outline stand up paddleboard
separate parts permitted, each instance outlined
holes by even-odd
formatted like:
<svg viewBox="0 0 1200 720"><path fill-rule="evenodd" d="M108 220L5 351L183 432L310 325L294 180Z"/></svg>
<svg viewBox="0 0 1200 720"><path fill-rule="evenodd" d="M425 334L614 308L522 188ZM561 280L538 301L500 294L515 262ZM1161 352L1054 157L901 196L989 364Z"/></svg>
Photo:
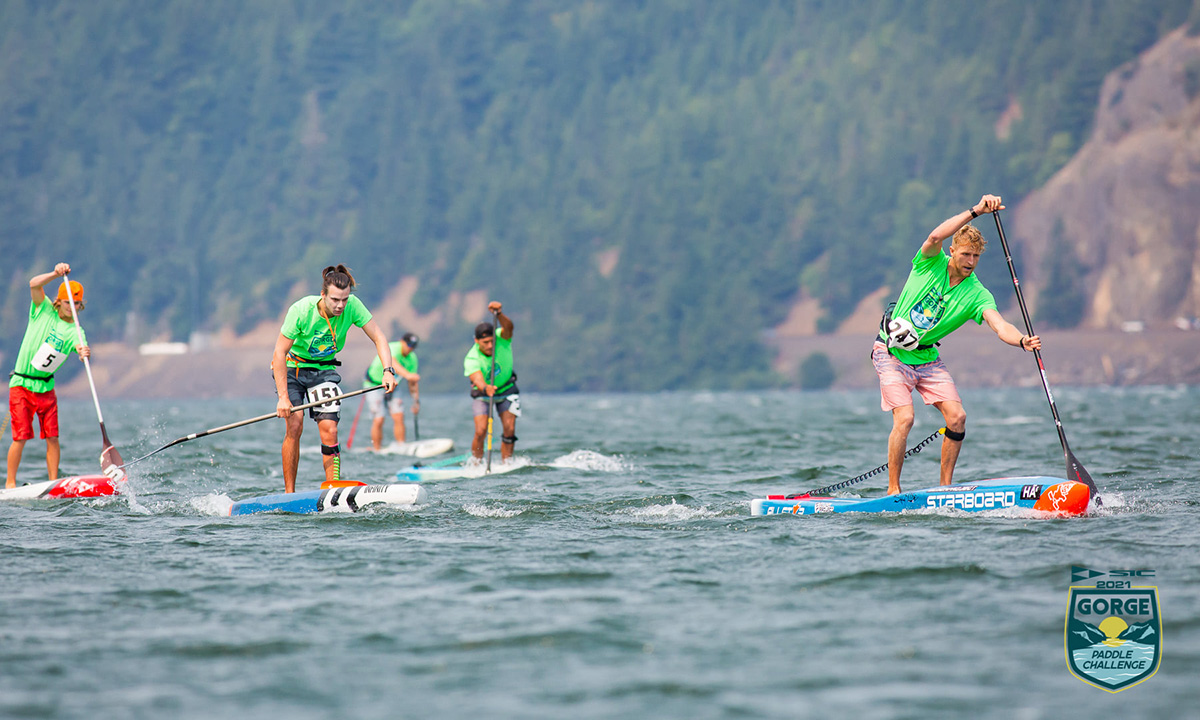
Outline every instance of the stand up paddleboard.
<svg viewBox="0 0 1200 720"><path fill-rule="evenodd" d="M320 513L348 513L357 512L371 505L417 505L427 501L426 490L420 486L412 484L392 484L388 485L359 485L262 496L234 502L230 510L230 516L244 515L268 512L279 512L303 514Z"/></svg>
<svg viewBox="0 0 1200 720"><path fill-rule="evenodd" d="M0 489L0 500L20 500L44 498L58 499L63 498L92 498L116 495L119 491L119 482L104 475L62 477L56 480L22 485L14 488Z"/></svg>
<svg viewBox="0 0 1200 720"><path fill-rule="evenodd" d="M384 455L401 455L425 458L436 456L451 451L455 445L452 438L431 438L427 439L400 443L393 443L381 448L378 452Z"/></svg>
<svg viewBox="0 0 1200 720"><path fill-rule="evenodd" d="M969 512L976 512L1016 507L1042 511L1062 517L1086 514L1091 493L1084 483L1049 477L1016 477L983 480L973 483L937 487L882 497L865 499L805 496L789 498L781 494L751 500L751 516L783 514L798 515L855 512L895 512L904 510L945 508Z"/></svg>
<svg viewBox="0 0 1200 720"><path fill-rule="evenodd" d="M454 465L435 464L427 466L416 466L400 470L396 474L397 480L404 482L425 482L439 480L462 478L479 478L508 473L521 468L529 467L529 463L525 462L493 463L489 473L484 464L467 461Z"/></svg>

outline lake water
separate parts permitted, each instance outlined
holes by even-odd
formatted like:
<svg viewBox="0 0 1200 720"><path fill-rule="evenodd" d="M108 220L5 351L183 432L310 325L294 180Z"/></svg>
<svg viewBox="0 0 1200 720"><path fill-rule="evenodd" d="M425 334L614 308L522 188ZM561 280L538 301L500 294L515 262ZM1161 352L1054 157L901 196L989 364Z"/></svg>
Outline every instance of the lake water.
<svg viewBox="0 0 1200 720"><path fill-rule="evenodd" d="M231 500L282 490L278 456L283 426L275 420L184 443L133 467L132 496L88 501L0 503L0 717L23 718L946 718L1195 717L1200 669L1199 388L1059 389L1056 397L1071 447L1104 491L1104 506L1086 518L1053 520L1014 511L750 518L749 499L772 492L804 490L859 474L883 462L889 423L875 392L600 395L524 395L518 453L530 466L500 477L429 483L429 505L344 516L221 516ZM1069 673L1064 656L1064 620L1073 564L1099 569L1154 569L1163 620L1163 660L1158 675L1116 696L1085 684ZM966 391L968 432L956 479L1064 472L1062 454L1043 393L1039 389ZM108 433L128 461L183 435L273 411L273 399L104 403ZM63 402L64 472L94 472L101 441L90 402ZM457 396L425 396L421 437L452 436L459 452L469 444L468 400ZM405 460L352 451L343 457L346 475L384 482ZM906 489L937 484L937 444L905 466ZM27 445L21 479L40 480L43 447ZM300 489L318 486L319 454L302 455ZM913 443L937 428L936 410L920 408ZM865 496L883 492L882 474L847 490ZM304 443L316 447L315 425L308 423ZM345 406L344 434L357 401Z"/></svg>

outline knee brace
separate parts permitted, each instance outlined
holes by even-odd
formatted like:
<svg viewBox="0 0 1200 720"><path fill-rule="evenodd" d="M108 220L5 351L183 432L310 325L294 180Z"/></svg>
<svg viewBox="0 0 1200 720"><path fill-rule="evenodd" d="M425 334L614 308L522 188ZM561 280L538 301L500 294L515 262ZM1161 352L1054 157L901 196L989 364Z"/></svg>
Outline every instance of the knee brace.
<svg viewBox="0 0 1200 720"><path fill-rule="evenodd" d="M328 446L323 444L321 446L321 451L323 455L340 455L340 444L336 444L332 446Z"/></svg>
<svg viewBox="0 0 1200 720"><path fill-rule="evenodd" d="M944 433L945 437L949 440L960 442L965 438L965 429L961 432L957 432L952 430L948 428L945 428Z"/></svg>
<svg viewBox="0 0 1200 720"><path fill-rule="evenodd" d="M519 439L514 434L510 436L502 436L502 443L507 444L513 444Z"/></svg>

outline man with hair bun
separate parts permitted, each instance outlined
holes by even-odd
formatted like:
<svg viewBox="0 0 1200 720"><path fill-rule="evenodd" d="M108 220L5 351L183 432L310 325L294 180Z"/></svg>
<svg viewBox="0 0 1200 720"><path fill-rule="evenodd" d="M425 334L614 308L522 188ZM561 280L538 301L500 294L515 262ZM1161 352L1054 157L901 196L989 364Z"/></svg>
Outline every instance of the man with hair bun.
<svg viewBox="0 0 1200 720"><path fill-rule="evenodd" d="M1039 336L1024 335L998 313L994 298L973 273L987 244L978 230L969 224L972 219L1004 208L998 195L984 195L976 205L944 221L928 235L912 262L912 269L898 298L885 313L872 352L872 360L880 381L882 410L893 412L893 427L888 441L889 494L901 493L900 478L908 435L914 420L912 392L917 389L926 405L934 405L944 415L946 431L941 454L940 485L950 485L965 433L966 414L951 375L939 356L936 344L967 321L986 322L1002 342L1030 351L1042 348ZM942 250L943 240L953 237L947 256Z"/></svg>
<svg viewBox="0 0 1200 720"><path fill-rule="evenodd" d="M397 374L387 339L363 303L350 293L356 285L349 269L339 264L322 270L322 290L320 296L307 296L295 302L288 310L275 346L271 365L278 397L277 415L286 419L287 427L282 447L282 458L285 492L294 492L299 458L299 443L303 428L303 416L292 411L292 407L343 394L337 384L341 381L336 354L345 347L347 332L352 325L360 327L375 346L383 368L382 382L385 392L393 392L397 383ZM310 416L317 422L326 481L340 480L340 447L338 443L338 422L340 418L340 402L310 408Z"/></svg>
<svg viewBox="0 0 1200 720"><path fill-rule="evenodd" d="M28 323L16 360L15 368L10 374L9 409L13 430L13 441L7 453L6 488L16 487L16 476L26 442L33 438L33 420L39 418L40 434L47 444L46 460L49 480L57 480L61 450L59 440L58 409L55 387L55 373L73 350L81 359L91 357L86 338L77 346L77 334L66 283L60 285L54 301L47 299L44 287L51 282L70 273L69 263L58 263L53 271L35 276L29 282L31 301ZM69 280L70 292L78 313L84 309L84 290L79 282Z"/></svg>

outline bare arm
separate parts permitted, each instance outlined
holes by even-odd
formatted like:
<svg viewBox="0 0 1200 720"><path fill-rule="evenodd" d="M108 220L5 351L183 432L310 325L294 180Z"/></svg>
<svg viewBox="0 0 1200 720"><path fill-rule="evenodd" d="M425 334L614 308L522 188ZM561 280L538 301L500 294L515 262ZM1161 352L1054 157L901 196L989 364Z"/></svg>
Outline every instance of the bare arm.
<svg viewBox="0 0 1200 720"><path fill-rule="evenodd" d="M31 299L35 305L39 304L45 300L45 295L44 286L56 279L70 273L70 266L66 263L58 263L53 271L35 276L29 281Z"/></svg>
<svg viewBox="0 0 1200 720"><path fill-rule="evenodd" d="M473 386L490 397L494 395L495 387L486 383L482 371L475 371L468 377Z"/></svg>
<svg viewBox="0 0 1200 720"><path fill-rule="evenodd" d="M294 341L281 334L278 338L273 352L271 366L276 387L278 398L276 415L285 418L291 414L292 405L288 394L286 377L287 371L287 355L291 348Z"/></svg>
<svg viewBox="0 0 1200 720"><path fill-rule="evenodd" d="M495 314L501 328L500 336L507 340L512 340L514 325L510 318L502 312L502 304L498 301L493 301L489 303L488 309Z"/></svg>
<svg viewBox="0 0 1200 720"><path fill-rule="evenodd" d="M926 258L931 258L942 251L942 244L944 240L951 237L976 216L1004 209L999 196L991 195L984 195L979 202L971 208L947 219L937 226L929 235L921 246L921 255ZM971 215L973 210L976 215Z"/></svg>
<svg viewBox="0 0 1200 720"><path fill-rule="evenodd" d="M361 328L376 346L377 354L383 365L384 370L382 380L385 392L389 393L393 391L397 384L397 379L393 373L398 372L407 372L403 370L395 370L393 357L387 340L373 318ZM391 368L392 372L387 371Z"/></svg>
<svg viewBox="0 0 1200 720"><path fill-rule="evenodd" d="M1024 350L1040 350L1041 344L1039 336L1026 336L1010 323L1004 319L998 311L992 309L988 309L983 312L984 320L1003 342L1016 347L1020 347Z"/></svg>

